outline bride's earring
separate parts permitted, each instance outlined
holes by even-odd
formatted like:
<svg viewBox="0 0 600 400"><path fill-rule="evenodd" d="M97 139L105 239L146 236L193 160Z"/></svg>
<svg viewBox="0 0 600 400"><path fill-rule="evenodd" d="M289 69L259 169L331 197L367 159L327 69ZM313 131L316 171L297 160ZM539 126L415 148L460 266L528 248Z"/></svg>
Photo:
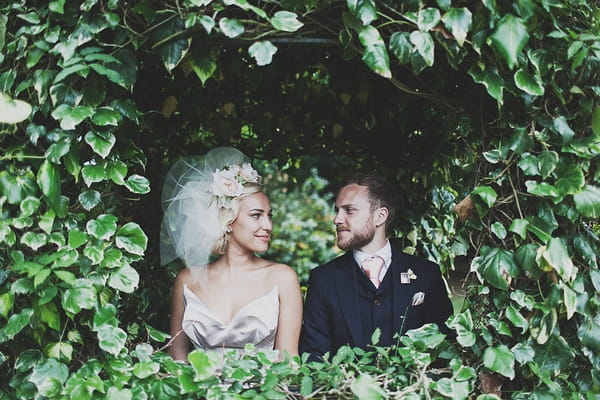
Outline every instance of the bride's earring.
<svg viewBox="0 0 600 400"><path fill-rule="evenodd" d="M232 228L231 227L227 227L226 230L227 233L231 233L232 232Z"/></svg>

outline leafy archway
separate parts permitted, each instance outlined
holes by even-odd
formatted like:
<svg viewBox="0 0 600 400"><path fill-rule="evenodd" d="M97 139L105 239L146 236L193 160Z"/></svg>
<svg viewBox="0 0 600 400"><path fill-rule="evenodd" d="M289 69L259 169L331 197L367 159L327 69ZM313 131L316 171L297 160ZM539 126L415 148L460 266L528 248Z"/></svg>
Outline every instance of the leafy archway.
<svg viewBox="0 0 600 400"><path fill-rule="evenodd" d="M266 368L280 368L286 379L308 398L315 383L339 397L371 393L375 396L431 393L463 398L475 394L524 396L564 396L598 392L599 345L598 298L600 279L597 262L600 203L598 155L600 151L599 62L599 7L582 1L459 2L313 1L266 2L191 0L181 2L145 1L131 3L46 1L13 2L3 6L0 18L0 117L2 124L0 259L0 359L5 387L19 397L57 397L75 390L87 399L99 393L127 396L154 393L154 397L207 396L213 386L209 360L197 358L190 369L175 365L147 344L133 345L141 333L158 342L164 337L152 327L121 326L122 310L130 310L142 275L160 281L155 252L159 189L167 165L184 153L200 153L217 144L233 144L257 158L276 159L293 176L302 177L311 161L333 182L342 172L364 167L378 170L397 183L405 203L395 231L404 247L436 260L449 272L458 256L469 261L474 276L466 307L449 322L458 332L457 344L444 343L428 328L403 339L404 349L386 353L379 367L393 369L397 380L383 382L370 376L371 363L358 361L348 348L338 354L327 370L305 366L296 372L262 359L263 369L233 362L241 382L253 376L270 376ZM431 369L431 358L446 367L432 379L414 371ZM273 397L282 391L266 384L259 390Z"/></svg>

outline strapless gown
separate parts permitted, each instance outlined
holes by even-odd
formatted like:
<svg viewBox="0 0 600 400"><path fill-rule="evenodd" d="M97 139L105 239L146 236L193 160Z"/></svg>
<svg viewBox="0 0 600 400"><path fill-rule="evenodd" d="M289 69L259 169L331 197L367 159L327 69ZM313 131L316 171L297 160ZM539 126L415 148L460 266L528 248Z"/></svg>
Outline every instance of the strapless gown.
<svg viewBox="0 0 600 400"><path fill-rule="evenodd" d="M213 350L220 352L232 350L243 350L247 343L255 344L255 351L262 351L273 350L277 331L279 304L278 287L274 286L271 290L241 308L228 324L223 324L212 312L205 303L196 296L194 292L184 285L184 297L185 307L182 324L184 331L196 349Z"/></svg>

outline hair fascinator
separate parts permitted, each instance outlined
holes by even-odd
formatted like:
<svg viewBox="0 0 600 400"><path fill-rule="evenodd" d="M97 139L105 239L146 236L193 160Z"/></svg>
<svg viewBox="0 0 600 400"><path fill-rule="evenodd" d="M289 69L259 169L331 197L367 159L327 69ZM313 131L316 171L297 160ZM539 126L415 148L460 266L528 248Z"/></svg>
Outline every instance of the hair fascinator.
<svg viewBox="0 0 600 400"><path fill-rule="evenodd" d="M167 175L162 192L162 202L164 214L161 230L161 264L165 264L177 258L181 258L185 265L194 271L195 267L202 267L206 265L219 240L227 234L227 228L224 217L236 199L243 195L247 183L259 184L261 178L251 165L248 157L238 150L230 147L220 147L212 150L203 156L178 160Z"/></svg>

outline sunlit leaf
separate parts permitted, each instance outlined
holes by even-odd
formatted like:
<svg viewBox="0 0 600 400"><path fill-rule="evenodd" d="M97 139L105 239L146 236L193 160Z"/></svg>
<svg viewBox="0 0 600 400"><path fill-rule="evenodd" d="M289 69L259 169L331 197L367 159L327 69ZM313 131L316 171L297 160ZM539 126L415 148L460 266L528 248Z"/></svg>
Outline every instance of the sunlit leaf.
<svg viewBox="0 0 600 400"><path fill-rule="evenodd" d="M579 212L586 217L591 218L600 218L600 188L590 185L586 185L582 190L574 194L573 198L576 207Z"/></svg>
<svg viewBox="0 0 600 400"><path fill-rule="evenodd" d="M32 107L26 102L21 100L13 99L5 93L0 92L0 123L16 124L27 119L31 115L32 111Z"/></svg>
<svg viewBox="0 0 600 400"><path fill-rule="evenodd" d="M425 8L419 10L417 18L417 25L420 31L426 32L431 30L432 28L436 27L441 20L441 16L439 10L436 8Z"/></svg>
<svg viewBox="0 0 600 400"><path fill-rule="evenodd" d="M253 57L256 61L258 66L262 66L267 65L271 63L273 57L277 51L277 47L273 45L270 41L258 41L260 42L255 42L249 47L248 51L249 55Z"/></svg>
<svg viewBox="0 0 600 400"><path fill-rule="evenodd" d="M116 233L115 242L118 247L127 251L130 253L138 255L143 255L147 245L148 239L139 225L133 222L129 222L118 230Z"/></svg>
<svg viewBox="0 0 600 400"><path fill-rule="evenodd" d="M495 248L482 249L482 256L476 257L472 262L475 269L482 282L486 282L499 289L507 290L512 279L518 276L519 269L514 259L513 254L510 250Z"/></svg>
<svg viewBox="0 0 600 400"><path fill-rule="evenodd" d="M514 366L515 359L511 350L504 345L495 346L486 348L483 355L483 363L485 367L492 371L511 379L513 379L515 375Z"/></svg>
<svg viewBox="0 0 600 400"><path fill-rule="evenodd" d="M410 55L413 51L413 46L411 42L410 43L409 33L405 32L394 32L390 37L389 42L389 46L390 50L398 60L402 64L406 64L410 62Z"/></svg>
<svg viewBox="0 0 600 400"><path fill-rule="evenodd" d="M418 52L421 56L425 62L427 66L432 66L434 63L435 47L432 36L429 32L417 31L413 31L410 35L410 40L414 45Z"/></svg>
<svg viewBox="0 0 600 400"><path fill-rule="evenodd" d="M223 17L219 19L219 27L225 36L229 38L234 38L241 35L245 29L243 24L239 20L232 18ZM263 64L258 64L261 65Z"/></svg>
<svg viewBox="0 0 600 400"><path fill-rule="evenodd" d="M472 14L470 10L464 7L462 8L451 8L442 16L442 20L445 26L455 38L459 46L463 45L467 35L471 28L472 20Z"/></svg>
<svg viewBox="0 0 600 400"><path fill-rule="evenodd" d="M522 19L511 14L506 14L500 21L491 37L493 45L503 57L510 69L512 69L518 62L518 57L528 40L529 36L526 26Z"/></svg>
<svg viewBox="0 0 600 400"><path fill-rule="evenodd" d="M139 281L139 276L136 270L129 266L125 265L116 271L112 273L108 281L108 285L122 292L127 293L131 293L137 288Z"/></svg>
<svg viewBox="0 0 600 400"><path fill-rule="evenodd" d="M364 48L362 59L365 64L373 71L384 78L392 78L389 62L389 57L386 48L385 43L377 29L369 25L361 28L359 32L359 39Z"/></svg>
<svg viewBox="0 0 600 400"><path fill-rule="evenodd" d="M116 142L115 136L110 132L102 133L89 131L85 136L85 140L96 153L105 158L109 155L112 148Z"/></svg>
<svg viewBox="0 0 600 400"><path fill-rule="evenodd" d="M527 93L534 96L542 96L545 92L543 84L539 75L531 74L526 71L520 68L514 75L514 81L517 87Z"/></svg>
<svg viewBox="0 0 600 400"><path fill-rule="evenodd" d="M106 324L102 325L98 331L98 335L99 345L101 349L113 355L114 356L118 356L120 352L124 349L127 337L127 333L120 328Z"/></svg>
<svg viewBox="0 0 600 400"><path fill-rule="evenodd" d="M277 29L281 31L290 32L295 32L303 26L302 22L298 21L298 17L296 13L291 12L287 11L277 11L273 16L270 21L273 26Z"/></svg>

